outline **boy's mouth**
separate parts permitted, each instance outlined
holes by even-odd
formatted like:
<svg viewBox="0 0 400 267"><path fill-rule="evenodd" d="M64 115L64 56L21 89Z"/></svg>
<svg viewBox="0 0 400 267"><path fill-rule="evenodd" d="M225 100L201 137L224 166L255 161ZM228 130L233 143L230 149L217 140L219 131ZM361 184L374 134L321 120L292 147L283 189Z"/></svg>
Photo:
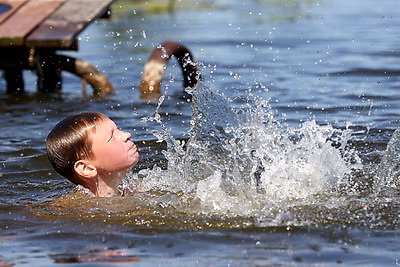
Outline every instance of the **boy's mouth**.
<svg viewBox="0 0 400 267"><path fill-rule="evenodd" d="M136 152L137 148L136 146L133 142L132 144L129 148L128 150L130 151L131 150L135 150Z"/></svg>
<svg viewBox="0 0 400 267"><path fill-rule="evenodd" d="M129 154L128 152L129 157L135 157L135 155L139 155L136 145L133 143L129 148L128 150Z"/></svg>

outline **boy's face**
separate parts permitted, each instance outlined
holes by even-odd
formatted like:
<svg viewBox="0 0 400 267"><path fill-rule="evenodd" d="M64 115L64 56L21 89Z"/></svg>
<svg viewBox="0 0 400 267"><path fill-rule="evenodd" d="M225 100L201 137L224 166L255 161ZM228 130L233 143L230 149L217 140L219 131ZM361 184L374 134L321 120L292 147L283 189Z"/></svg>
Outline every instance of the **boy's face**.
<svg viewBox="0 0 400 267"><path fill-rule="evenodd" d="M100 121L96 123L96 130L89 135L92 140L92 149L94 157L93 163L97 169L109 172L125 170L137 164L139 160L139 154L136 146L130 139L131 135L130 133L119 130L116 125L112 120L108 119L105 121Z"/></svg>

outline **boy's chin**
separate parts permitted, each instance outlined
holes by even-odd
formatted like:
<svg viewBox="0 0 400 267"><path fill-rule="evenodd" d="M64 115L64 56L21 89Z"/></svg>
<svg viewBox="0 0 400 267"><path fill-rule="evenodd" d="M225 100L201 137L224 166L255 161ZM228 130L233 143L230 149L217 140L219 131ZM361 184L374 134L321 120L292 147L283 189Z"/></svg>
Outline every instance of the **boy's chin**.
<svg viewBox="0 0 400 267"><path fill-rule="evenodd" d="M133 159L133 162L131 166L132 167L138 163L140 158L140 156L138 152L134 153L128 156L132 159Z"/></svg>

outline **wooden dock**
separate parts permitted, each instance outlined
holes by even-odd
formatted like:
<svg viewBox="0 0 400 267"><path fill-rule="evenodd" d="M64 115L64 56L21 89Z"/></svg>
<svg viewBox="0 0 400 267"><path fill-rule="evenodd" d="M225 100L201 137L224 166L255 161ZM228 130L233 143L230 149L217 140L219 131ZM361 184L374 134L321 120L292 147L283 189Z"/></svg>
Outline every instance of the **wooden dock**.
<svg viewBox="0 0 400 267"><path fill-rule="evenodd" d="M110 16L110 6L114 0L0 0L0 69L3 69L7 85L7 92L24 92L24 86L22 74L23 69L35 69L38 76L38 90L44 92L54 92L61 91L61 71L71 72L91 84L96 94L104 96L110 93L113 89L107 78L87 62L70 57L57 54L58 50L78 50L77 36L92 22L97 18Z"/></svg>

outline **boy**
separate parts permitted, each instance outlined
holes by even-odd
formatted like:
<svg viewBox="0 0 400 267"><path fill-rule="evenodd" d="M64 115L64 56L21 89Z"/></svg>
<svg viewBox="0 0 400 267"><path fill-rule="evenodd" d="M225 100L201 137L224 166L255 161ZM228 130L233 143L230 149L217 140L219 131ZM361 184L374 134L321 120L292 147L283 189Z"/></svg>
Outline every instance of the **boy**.
<svg viewBox="0 0 400 267"><path fill-rule="evenodd" d="M94 112L84 112L68 117L57 124L47 137L46 142L48 157L51 163L57 172L71 181L88 189L95 195L101 197L108 197L119 194L118 187L124 177L139 160L139 155L136 145L129 139L132 137L130 133L119 130L114 122L102 113Z"/></svg>

